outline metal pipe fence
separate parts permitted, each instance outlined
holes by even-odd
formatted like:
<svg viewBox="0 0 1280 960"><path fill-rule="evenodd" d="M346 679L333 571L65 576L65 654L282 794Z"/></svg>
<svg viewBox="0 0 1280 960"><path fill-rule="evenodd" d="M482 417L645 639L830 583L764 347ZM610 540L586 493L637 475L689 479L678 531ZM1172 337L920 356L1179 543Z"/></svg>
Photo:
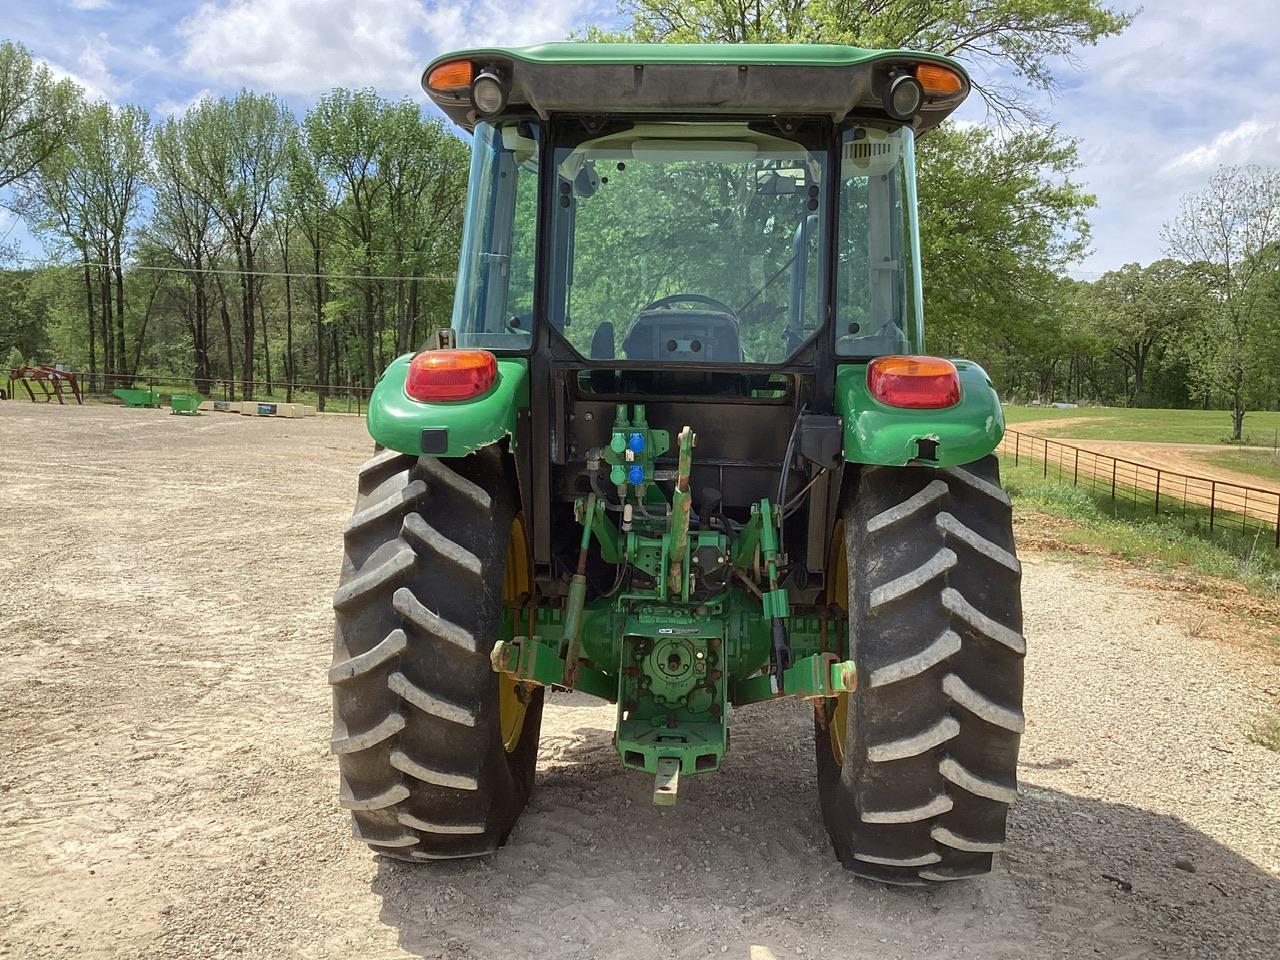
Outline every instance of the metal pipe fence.
<svg viewBox="0 0 1280 960"><path fill-rule="evenodd" d="M1256 535L1280 549L1280 492L1181 473L1096 452L1059 441L1008 430L997 450L1018 466L1026 461L1040 467L1043 478L1054 478L1089 490L1096 497L1110 502L1116 515L1170 517L1212 534Z"/></svg>
<svg viewBox="0 0 1280 960"><path fill-rule="evenodd" d="M292 392L295 402L309 402L326 412L345 412L363 416L372 390L363 386L303 383L290 383L286 381L244 381L236 379L213 379L205 381L187 377L155 376L146 374L130 375L98 373L91 375L78 372L77 379L84 398L106 399L111 397L113 389L124 388L151 390L164 394L198 394L208 399L251 399L269 402L282 400ZM8 397L16 400L19 396L15 391L16 380L9 380ZM317 402L323 394L324 407ZM67 402L75 402L68 393Z"/></svg>

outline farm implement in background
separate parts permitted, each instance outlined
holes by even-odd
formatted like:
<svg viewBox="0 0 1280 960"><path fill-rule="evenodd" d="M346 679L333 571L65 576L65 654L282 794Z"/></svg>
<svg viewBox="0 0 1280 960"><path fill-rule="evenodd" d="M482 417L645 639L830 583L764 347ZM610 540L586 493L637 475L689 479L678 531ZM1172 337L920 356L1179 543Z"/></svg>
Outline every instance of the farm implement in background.
<svg viewBox="0 0 1280 960"><path fill-rule="evenodd" d="M18 383L24 388L32 402L36 402L37 398L32 388L33 384L40 389L44 402L51 402L56 398L59 404L66 404L65 396L68 392L78 405L83 403L80 385L76 373L53 365L43 365L35 367L27 366L11 370L8 377L10 384L10 395L14 394L13 385Z"/></svg>
<svg viewBox="0 0 1280 960"><path fill-rule="evenodd" d="M126 407L143 408L160 408L162 400L160 394L150 389L128 388L117 388L112 391L113 396L120 400Z"/></svg>

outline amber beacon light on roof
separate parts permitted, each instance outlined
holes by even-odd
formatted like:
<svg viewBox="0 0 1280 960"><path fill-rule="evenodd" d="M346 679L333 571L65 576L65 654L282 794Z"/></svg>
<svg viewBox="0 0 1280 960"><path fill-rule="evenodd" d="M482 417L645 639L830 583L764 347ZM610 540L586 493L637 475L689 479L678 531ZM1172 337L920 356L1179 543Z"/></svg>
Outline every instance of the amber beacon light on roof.
<svg viewBox="0 0 1280 960"><path fill-rule="evenodd" d="M426 87L432 94L461 103L469 102L479 116L491 116L501 112L507 103L508 90L500 71L494 68L488 68L478 71L470 60L454 60L438 65L429 71Z"/></svg>

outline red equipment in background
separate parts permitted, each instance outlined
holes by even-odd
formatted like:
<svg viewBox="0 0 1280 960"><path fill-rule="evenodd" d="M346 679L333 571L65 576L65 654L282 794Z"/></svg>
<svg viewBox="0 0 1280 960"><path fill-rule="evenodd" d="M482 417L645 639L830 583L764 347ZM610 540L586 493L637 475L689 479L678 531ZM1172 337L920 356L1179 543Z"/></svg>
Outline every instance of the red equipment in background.
<svg viewBox="0 0 1280 960"><path fill-rule="evenodd" d="M43 365L36 367L22 367L10 371L9 378L12 393L12 384L16 382L22 385L33 402L37 402L31 383L37 384L43 393L45 402L50 402L55 395L60 404L65 403L63 387L67 386L78 405L83 403L80 387L75 372L47 365Z"/></svg>

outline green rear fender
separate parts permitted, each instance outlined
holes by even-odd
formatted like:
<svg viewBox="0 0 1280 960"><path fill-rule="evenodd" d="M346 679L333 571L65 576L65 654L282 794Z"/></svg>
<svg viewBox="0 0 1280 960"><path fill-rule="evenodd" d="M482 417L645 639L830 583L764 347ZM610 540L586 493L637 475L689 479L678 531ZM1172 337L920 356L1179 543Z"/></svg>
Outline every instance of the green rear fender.
<svg viewBox="0 0 1280 960"><path fill-rule="evenodd" d="M527 360L521 359L497 359L497 379L490 389L478 397L461 401L427 403L412 399L405 392L405 382L412 354L406 354L393 361L379 379L370 398L366 426L373 440L389 449L412 455L428 454L449 457L460 457L515 433L518 410L529 405ZM423 447L424 431L428 431L428 450Z"/></svg>
<svg viewBox="0 0 1280 960"><path fill-rule="evenodd" d="M1005 425L999 398L985 371L972 361L956 360L962 394L960 404L940 410L918 410L889 407L874 399L867 388L867 364L846 364L838 367L835 396L837 411L844 419L844 456L847 461L865 464L900 466L919 463L934 466L958 466L976 461L995 450L1004 434ZM933 460L922 457L931 447L934 453Z"/></svg>

